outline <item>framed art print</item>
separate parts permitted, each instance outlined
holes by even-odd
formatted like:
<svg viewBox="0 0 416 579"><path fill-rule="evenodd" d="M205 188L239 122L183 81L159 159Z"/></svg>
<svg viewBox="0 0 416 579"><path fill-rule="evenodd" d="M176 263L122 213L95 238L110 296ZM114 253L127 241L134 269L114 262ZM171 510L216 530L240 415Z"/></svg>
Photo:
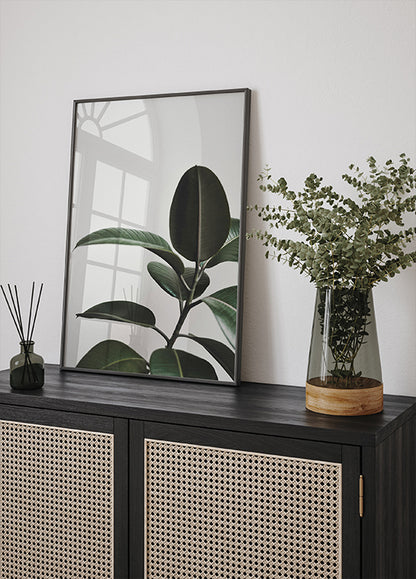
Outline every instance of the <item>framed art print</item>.
<svg viewBox="0 0 416 579"><path fill-rule="evenodd" d="M229 90L74 101L66 273L61 358L61 369L210 382L237 385L240 375L243 251L246 195L250 94L248 89Z"/></svg>

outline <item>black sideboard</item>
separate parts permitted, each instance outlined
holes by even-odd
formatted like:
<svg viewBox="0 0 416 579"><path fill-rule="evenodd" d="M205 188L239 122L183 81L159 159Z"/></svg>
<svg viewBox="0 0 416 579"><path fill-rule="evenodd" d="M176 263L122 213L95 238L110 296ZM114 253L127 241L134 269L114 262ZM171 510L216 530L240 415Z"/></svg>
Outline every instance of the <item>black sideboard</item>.
<svg viewBox="0 0 416 579"><path fill-rule="evenodd" d="M1 492L0 531L2 551L0 576L8 579L37 577L142 579L275 578L416 579L416 398L386 395L382 414L362 417L332 417L314 414L304 408L304 388L243 382L239 387L60 371L57 366L46 366L44 389L20 393L10 389L8 371L0 372L0 414Z"/></svg>

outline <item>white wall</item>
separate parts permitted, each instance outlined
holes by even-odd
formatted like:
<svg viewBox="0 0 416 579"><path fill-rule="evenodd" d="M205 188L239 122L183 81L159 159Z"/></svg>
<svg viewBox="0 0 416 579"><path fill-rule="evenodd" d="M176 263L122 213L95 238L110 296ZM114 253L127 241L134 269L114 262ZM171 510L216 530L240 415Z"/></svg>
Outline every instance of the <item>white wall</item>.
<svg viewBox="0 0 416 579"><path fill-rule="evenodd" d="M295 188L313 170L341 188L340 176L352 161L363 164L370 154L382 162L405 151L416 161L416 2L401 0L248 0L131 1L113 0L1 0L1 98L0 281L17 283L28 288L33 279L46 282L35 338L38 351L52 364L59 361L71 123L72 99L225 88L248 87L253 90L249 177L249 202L262 199L255 178L266 163L271 163L275 177L284 175ZM252 241L247 246L242 374L245 380L304 385L314 297L314 286L289 268L263 259L262 248ZM416 395L416 266L374 290L385 386L388 393ZM0 367L6 367L10 357L16 353L18 339L3 303L0 309ZM249 216L249 229L257 225L254 216Z"/></svg>

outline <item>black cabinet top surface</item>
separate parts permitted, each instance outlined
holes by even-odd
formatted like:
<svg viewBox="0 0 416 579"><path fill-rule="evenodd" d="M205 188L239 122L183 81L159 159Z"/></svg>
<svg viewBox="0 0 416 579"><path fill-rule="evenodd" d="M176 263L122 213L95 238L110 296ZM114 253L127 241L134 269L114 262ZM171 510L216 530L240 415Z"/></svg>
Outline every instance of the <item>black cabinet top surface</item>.
<svg viewBox="0 0 416 579"><path fill-rule="evenodd" d="M384 395L384 412L377 415L357 417L334 417L316 414L305 409L305 388L243 382L239 387L153 379L129 376L113 376L81 372L61 371L58 366L46 365L45 370L45 385L41 390L29 391L12 391L9 385L9 374L7 370L0 372L0 404L65 411L178 424L296 438L301 438L346 444L375 445L416 414L416 397Z"/></svg>

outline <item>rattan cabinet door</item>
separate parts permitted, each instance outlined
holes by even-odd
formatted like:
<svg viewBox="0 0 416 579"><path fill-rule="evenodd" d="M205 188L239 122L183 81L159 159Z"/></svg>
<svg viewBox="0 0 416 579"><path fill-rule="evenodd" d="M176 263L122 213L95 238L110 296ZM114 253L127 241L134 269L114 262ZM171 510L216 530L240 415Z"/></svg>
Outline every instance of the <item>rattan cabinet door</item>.
<svg viewBox="0 0 416 579"><path fill-rule="evenodd" d="M115 477L115 450L120 448L113 419L52 412L39 417L39 411L31 414L30 409L13 411L2 408L0 414L0 577L10 579L109 579L126 576L126 572L115 568L115 546L114 541L115 525L114 518L116 490Z"/></svg>
<svg viewBox="0 0 416 579"><path fill-rule="evenodd" d="M144 553L144 578L149 579L181 578L186 579L232 578L245 579L331 579L359 577L359 515L356 507L354 516L347 514L349 529L343 520L343 513L355 500L358 507L358 474L356 489L348 489L342 474L359 468L359 452L343 452L343 446L262 436L145 423L143 435L144 524L143 529ZM343 561L343 548L355 542L355 562ZM354 526L357 537L350 536Z"/></svg>

